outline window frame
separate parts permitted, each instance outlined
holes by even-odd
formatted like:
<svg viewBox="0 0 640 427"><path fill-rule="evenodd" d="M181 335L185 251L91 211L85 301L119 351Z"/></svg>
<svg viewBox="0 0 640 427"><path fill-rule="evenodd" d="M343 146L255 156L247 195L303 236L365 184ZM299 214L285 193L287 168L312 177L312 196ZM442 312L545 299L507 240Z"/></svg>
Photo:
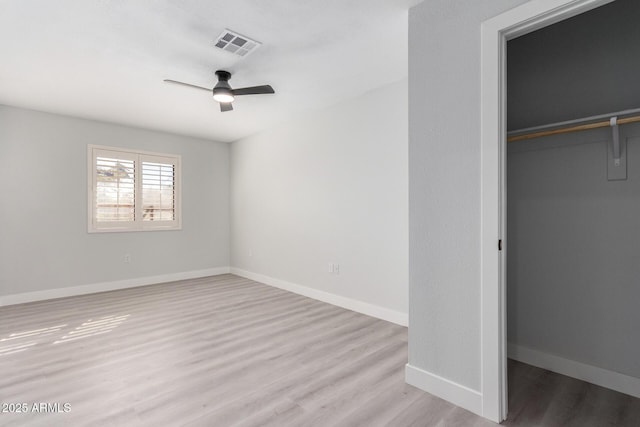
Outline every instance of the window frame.
<svg viewBox="0 0 640 427"><path fill-rule="evenodd" d="M88 144L87 148L88 184L87 204L88 220L87 227L88 233L156 231L182 230L181 204L182 199L181 176L181 155L146 151L127 148ZM96 178L97 168L96 160L97 156L111 156L126 160L134 160L134 194L135 208L133 221L119 221L96 223L96 188L97 182ZM159 163L171 163L174 167L174 220L143 221L142 162Z"/></svg>

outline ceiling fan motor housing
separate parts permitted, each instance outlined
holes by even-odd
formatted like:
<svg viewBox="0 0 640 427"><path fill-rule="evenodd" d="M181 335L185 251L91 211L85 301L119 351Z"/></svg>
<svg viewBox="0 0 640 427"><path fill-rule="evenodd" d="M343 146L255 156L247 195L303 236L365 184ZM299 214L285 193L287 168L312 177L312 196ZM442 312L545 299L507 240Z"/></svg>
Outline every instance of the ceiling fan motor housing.
<svg viewBox="0 0 640 427"><path fill-rule="evenodd" d="M218 78L219 82L227 82L231 77L231 73L227 71L223 70L219 70L215 71L215 74Z"/></svg>

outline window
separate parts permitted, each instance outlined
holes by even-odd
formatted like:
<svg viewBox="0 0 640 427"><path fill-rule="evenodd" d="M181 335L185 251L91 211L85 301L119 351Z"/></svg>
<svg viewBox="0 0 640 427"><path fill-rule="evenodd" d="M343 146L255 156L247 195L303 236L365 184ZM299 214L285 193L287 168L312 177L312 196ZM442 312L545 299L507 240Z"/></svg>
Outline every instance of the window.
<svg viewBox="0 0 640 427"><path fill-rule="evenodd" d="M180 212L180 156L145 152L116 148L88 145L89 203L89 232L168 230L181 229Z"/></svg>

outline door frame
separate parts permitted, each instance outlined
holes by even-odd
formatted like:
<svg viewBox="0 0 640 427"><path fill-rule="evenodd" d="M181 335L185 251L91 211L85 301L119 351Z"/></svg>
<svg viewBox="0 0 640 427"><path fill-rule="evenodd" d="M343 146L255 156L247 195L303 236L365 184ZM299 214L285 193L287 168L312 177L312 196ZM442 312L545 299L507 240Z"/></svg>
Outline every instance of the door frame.
<svg viewBox="0 0 640 427"><path fill-rule="evenodd" d="M506 335L506 258L508 245L506 236L506 41L614 1L610 0L531 0L519 6L483 22L481 26L481 246L481 336L482 410L483 416L497 422L506 419L508 409ZM498 240L502 240L502 251L498 250Z"/></svg>

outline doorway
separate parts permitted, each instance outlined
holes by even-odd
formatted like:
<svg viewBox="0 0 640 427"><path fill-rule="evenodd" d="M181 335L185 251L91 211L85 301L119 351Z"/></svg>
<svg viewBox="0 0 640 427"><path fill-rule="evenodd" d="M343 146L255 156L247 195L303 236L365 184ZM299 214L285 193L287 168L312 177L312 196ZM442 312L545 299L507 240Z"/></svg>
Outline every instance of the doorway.
<svg viewBox="0 0 640 427"><path fill-rule="evenodd" d="M482 226L481 250L482 264L481 306L482 360L482 410L485 417L498 422L506 419L508 410L507 396L506 277L506 255L508 248L506 230L506 44L509 40L609 3L614 0L533 0L484 22L481 29L482 41L481 79L482 167L481 200Z"/></svg>
<svg viewBox="0 0 640 427"><path fill-rule="evenodd" d="M616 1L535 31L507 42L507 233L509 240L507 263L507 334L509 423L544 412L550 419L569 405L575 418L588 409L584 399L574 396L588 393L592 402L606 400L609 404L592 413L591 417L602 417L595 424L605 424L612 419L624 426L630 422L621 415L640 403L626 395L640 396L640 352L635 339L640 318L636 303L640 299L638 243L640 239L637 219L640 214L640 178L633 166L639 155L640 129L640 86L635 83L640 72L640 61L630 54L640 46L640 3L634 0ZM535 408L523 397L534 393L533 383L536 390L547 389L548 400L541 396Z"/></svg>

